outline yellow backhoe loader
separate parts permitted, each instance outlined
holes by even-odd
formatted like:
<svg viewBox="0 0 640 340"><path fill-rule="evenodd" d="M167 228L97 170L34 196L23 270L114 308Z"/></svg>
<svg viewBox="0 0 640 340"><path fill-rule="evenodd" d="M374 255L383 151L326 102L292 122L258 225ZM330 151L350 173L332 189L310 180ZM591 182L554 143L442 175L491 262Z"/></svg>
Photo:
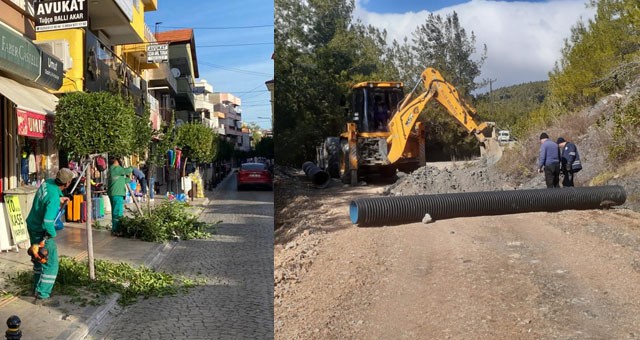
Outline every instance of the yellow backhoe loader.
<svg viewBox="0 0 640 340"><path fill-rule="evenodd" d="M419 82L409 95L404 96L402 82L361 82L352 87L353 96L350 122L346 124L346 130L338 137L329 137L317 149L318 167L325 169L333 178L341 177L345 183L356 184L359 176L377 173L383 176L393 176L398 169L404 172L409 172L425 165L426 158L425 147L425 126L417 121L420 114L428 103L434 99L469 132L473 134L481 144L481 155L491 162L497 161L502 153L495 137L495 124L487 122L476 123L476 110L463 100L454 86L444 80L440 73L432 68L427 68L422 74ZM423 84L423 92L416 91ZM385 108L397 108L389 110Z"/></svg>

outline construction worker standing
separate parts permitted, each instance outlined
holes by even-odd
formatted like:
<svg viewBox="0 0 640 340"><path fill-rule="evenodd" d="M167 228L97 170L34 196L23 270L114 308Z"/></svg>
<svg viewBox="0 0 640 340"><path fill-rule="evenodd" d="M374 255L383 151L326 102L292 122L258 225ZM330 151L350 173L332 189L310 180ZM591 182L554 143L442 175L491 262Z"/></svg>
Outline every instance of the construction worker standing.
<svg viewBox="0 0 640 340"><path fill-rule="evenodd" d="M120 234L119 226L121 217L124 215L124 202L126 195L126 187L130 180L129 175L132 175L132 168L123 168L118 158L113 158L110 162L107 193L109 197L112 210L112 224L111 228L112 234L116 236Z"/></svg>
<svg viewBox="0 0 640 340"><path fill-rule="evenodd" d="M547 133L543 132L540 136L540 142L541 144L538 162L538 172L545 174L545 180L547 188L559 188L560 162L560 153L557 144L550 140Z"/></svg>
<svg viewBox="0 0 640 340"><path fill-rule="evenodd" d="M577 148L575 144L567 141L563 137L559 137L556 142L562 151L561 152L561 169L564 176L563 181L563 187L574 187L574 179L575 173L579 172L582 168L582 166Z"/></svg>
<svg viewBox="0 0 640 340"><path fill-rule="evenodd" d="M62 191L68 187L74 178L74 174L69 168L61 168L58 172L55 179L48 179L42 183L37 191L29 214L26 220L27 227L32 246L44 242L43 246L48 254L45 262L34 260L34 268L35 304L42 305L51 305L50 295L52 290L58 273L59 263L56 244L54 240L56 233L54 222L60 208L69 198L64 196Z"/></svg>

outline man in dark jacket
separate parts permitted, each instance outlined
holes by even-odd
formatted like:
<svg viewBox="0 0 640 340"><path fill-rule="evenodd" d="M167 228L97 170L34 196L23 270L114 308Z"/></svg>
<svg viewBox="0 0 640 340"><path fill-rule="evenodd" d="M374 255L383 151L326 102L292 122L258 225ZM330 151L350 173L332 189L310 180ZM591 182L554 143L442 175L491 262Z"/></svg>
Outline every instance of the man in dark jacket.
<svg viewBox="0 0 640 340"><path fill-rule="evenodd" d="M141 164L140 168L138 168L132 167L133 174L136 178L140 184L141 188L141 192L144 198L147 194L147 183L146 176L143 170Z"/></svg>
<svg viewBox="0 0 640 340"><path fill-rule="evenodd" d="M566 141L563 137L558 137L557 143L561 150L561 168L563 175L563 187L574 187L574 175L582 169L580 158L575 144Z"/></svg>
<svg viewBox="0 0 640 340"><path fill-rule="evenodd" d="M545 172L545 180L547 188L559 188L560 160L560 153L557 144L550 140L547 133L543 132L540 136L541 147L538 162L538 172Z"/></svg>

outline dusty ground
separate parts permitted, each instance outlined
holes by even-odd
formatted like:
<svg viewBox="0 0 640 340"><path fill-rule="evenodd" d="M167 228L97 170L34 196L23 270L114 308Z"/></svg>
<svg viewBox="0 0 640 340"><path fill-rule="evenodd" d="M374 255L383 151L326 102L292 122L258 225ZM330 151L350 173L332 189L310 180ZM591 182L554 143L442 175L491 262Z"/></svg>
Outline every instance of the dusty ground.
<svg viewBox="0 0 640 340"><path fill-rule="evenodd" d="M275 339L640 339L640 213L627 209L524 214L442 220L429 224L418 223L378 228L358 228L349 223L347 207L352 199L360 196L411 194L413 190L424 193L513 189L512 185L480 164L459 162L424 168L402 178L396 184L344 187L337 181L324 190L312 188L301 171L282 169L277 177L275 272ZM537 178L521 187L544 187L542 178Z"/></svg>

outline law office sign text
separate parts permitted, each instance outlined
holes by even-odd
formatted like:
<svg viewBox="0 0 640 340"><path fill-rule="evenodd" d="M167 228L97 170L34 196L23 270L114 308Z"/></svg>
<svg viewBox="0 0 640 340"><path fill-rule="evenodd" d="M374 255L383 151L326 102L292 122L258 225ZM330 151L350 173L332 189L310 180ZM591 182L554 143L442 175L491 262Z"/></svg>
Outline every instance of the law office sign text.
<svg viewBox="0 0 640 340"><path fill-rule="evenodd" d="M37 32L66 29L84 27L88 27L88 9L86 0L49 0L34 2L34 8L36 21L35 22L36 33Z"/></svg>

